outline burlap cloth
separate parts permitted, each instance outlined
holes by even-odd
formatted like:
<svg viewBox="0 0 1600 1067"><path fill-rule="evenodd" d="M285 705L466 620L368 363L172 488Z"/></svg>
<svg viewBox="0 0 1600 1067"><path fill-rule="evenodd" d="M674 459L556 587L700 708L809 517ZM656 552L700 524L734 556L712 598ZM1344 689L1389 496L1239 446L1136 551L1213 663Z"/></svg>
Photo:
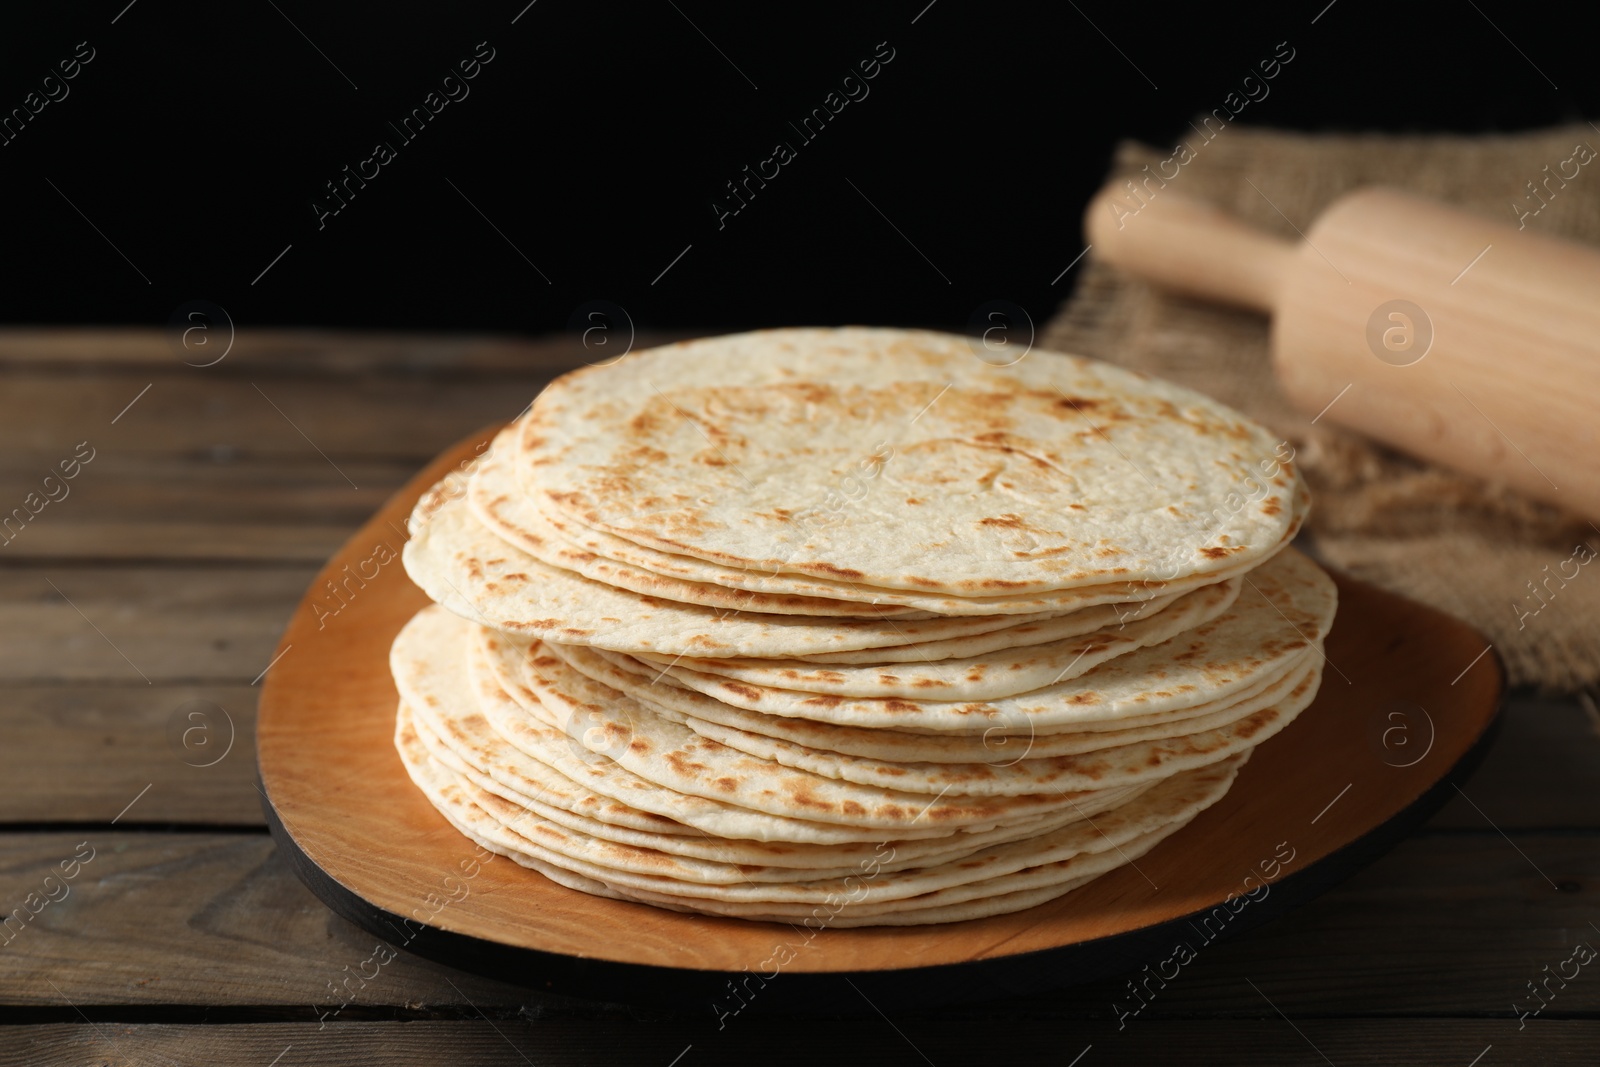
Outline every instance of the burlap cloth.
<svg viewBox="0 0 1600 1067"><path fill-rule="evenodd" d="M1418 461L1292 409L1277 387L1270 367L1266 319L1170 296L1096 261L1090 251L1072 299L1040 333L1041 347L1093 356L1182 383L1248 413L1291 441L1315 498L1308 526L1311 550L1332 566L1448 612L1479 627L1503 658L1513 683L1565 693L1600 682L1600 565L1582 567L1570 581L1546 580L1581 542L1600 549L1600 532L1583 519L1480 480ZM1212 202L1261 229L1295 240L1291 225L1246 180L1247 176L1303 231L1334 197L1363 184L1386 183L1515 223L1512 203L1524 205L1525 183L1570 157L1579 142L1600 147L1600 132L1585 124L1516 136L1309 136L1231 126L1204 145L1166 189ZM1600 243L1600 173L1583 173L1526 222L1529 229ZM1111 177L1119 183L1173 153L1130 142L1118 147Z"/></svg>

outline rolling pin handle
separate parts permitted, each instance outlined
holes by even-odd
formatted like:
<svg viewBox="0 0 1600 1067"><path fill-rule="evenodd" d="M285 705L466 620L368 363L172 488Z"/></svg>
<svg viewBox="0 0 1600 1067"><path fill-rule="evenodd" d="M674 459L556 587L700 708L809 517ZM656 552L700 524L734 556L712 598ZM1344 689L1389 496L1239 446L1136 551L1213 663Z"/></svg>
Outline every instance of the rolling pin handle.
<svg viewBox="0 0 1600 1067"><path fill-rule="evenodd" d="M1222 302L1271 314L1277 305L1280 289L1295 256L1295 245L1249 227L1211 205L1164 189L1136 192L1107 185L1092 199L1085 215L1085 233L1098 258L1140 276L1162 287L1195 297Z"/></svg>

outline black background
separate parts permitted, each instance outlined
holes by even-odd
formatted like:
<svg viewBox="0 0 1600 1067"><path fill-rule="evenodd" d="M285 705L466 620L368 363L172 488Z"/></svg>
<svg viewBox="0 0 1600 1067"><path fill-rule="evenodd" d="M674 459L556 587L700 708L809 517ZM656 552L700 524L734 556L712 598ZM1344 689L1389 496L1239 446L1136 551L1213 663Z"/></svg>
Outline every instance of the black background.
<svg viewBox="0 0 1600 1067"><path fill-rule="evenodd" d="M555 0L444 4L327 5L288 0L212 4L118 0L7 11L0 37L0 111L9 112L84 40L96 57L0 154L4 265L0 322L163 324L179 304L199 298L225 306L237 325L296 324L532 333L563 329L577 306L597 298L623 306L641 329L848 322L962 327L976 306L1001 297L1044 317L1071 289L1072 271L1054 281L1083 248L1079 215L1120 137L1170 145L1286 41L1295 56L1237 121L1310 130L1516 131L1596 114L1593 39L1578 5L1514 5L1501 0L1400 6L1363 0L1285 4L978 4L965 0L864 5L716 5L696 0L618 6ZM851 104L722 230L711 206L726 182L763 159L881 41L895 50L863 100ZM483 41L495 51L463 100L448 105L412 144L388 130ZM397 144L398 157L319 231L312 201L381 139Z"/></svg>

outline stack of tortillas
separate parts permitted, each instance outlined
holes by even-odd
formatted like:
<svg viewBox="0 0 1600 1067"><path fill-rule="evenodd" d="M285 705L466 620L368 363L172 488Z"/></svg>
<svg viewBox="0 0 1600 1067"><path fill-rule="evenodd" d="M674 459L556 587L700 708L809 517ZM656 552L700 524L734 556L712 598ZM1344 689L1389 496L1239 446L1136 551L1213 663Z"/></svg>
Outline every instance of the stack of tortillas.
<svg viewBox="0 0 1600 1067"><path fill-rule="evenodd" d="M1285 727L1316 695L1335 587L1317 566L1289 546L1309 504L1287 448L1258 425L1198 394L1094 361L1037 351L1006 367L965 337L856 328L779 330L692 342L635 354L560 378L472 464L433 487L414 510L404 564L434 602L399 634L391 658L400 699L396 743L414 782L451 823L479 843L575 890L685 911L837 926L939 923L1030 908L1138 858L1225 794L1253 747Z"/></svg>

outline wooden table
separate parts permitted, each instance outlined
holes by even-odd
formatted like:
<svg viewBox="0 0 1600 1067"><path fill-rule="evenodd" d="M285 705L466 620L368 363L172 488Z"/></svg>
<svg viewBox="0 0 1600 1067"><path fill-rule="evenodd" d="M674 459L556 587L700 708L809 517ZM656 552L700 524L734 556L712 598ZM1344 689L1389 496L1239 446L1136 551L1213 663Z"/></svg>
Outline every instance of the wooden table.
<svg viewBox="0 0 1600 1067"><path fill-rule="evenodd" d="M243 334L220 364L186 367L158 332L12 331L0 335L0 517L24 507L0 548L0 915L20 914L0 934L0 1064L641 1063L662 1066L777 1059L951 1064L968 1060L1066 1063L1479 1064L1594 1062L1600 1057L1600 961L1573 971L1580 943L1600 947L1600 723L1577 702L1515 697L1496 748L1460 797L1391 855L1308 907L1260 930L1209 945L1138 1014L1118 1023L1124 983L1112 980L990 1003L884 1016L864 1002L858 1016L822 1021L738 1015L719 1028L711 1009L683 1014L574 1001L476 977L401 954L378 968L373 938L333 915L293 877L265 832L251 745L258 679L317 564L429 457L479 426L515 415L549 376L583 361L575 342L302 333ZM45 485L46 473L93 449L72 480Z"/></svg>

